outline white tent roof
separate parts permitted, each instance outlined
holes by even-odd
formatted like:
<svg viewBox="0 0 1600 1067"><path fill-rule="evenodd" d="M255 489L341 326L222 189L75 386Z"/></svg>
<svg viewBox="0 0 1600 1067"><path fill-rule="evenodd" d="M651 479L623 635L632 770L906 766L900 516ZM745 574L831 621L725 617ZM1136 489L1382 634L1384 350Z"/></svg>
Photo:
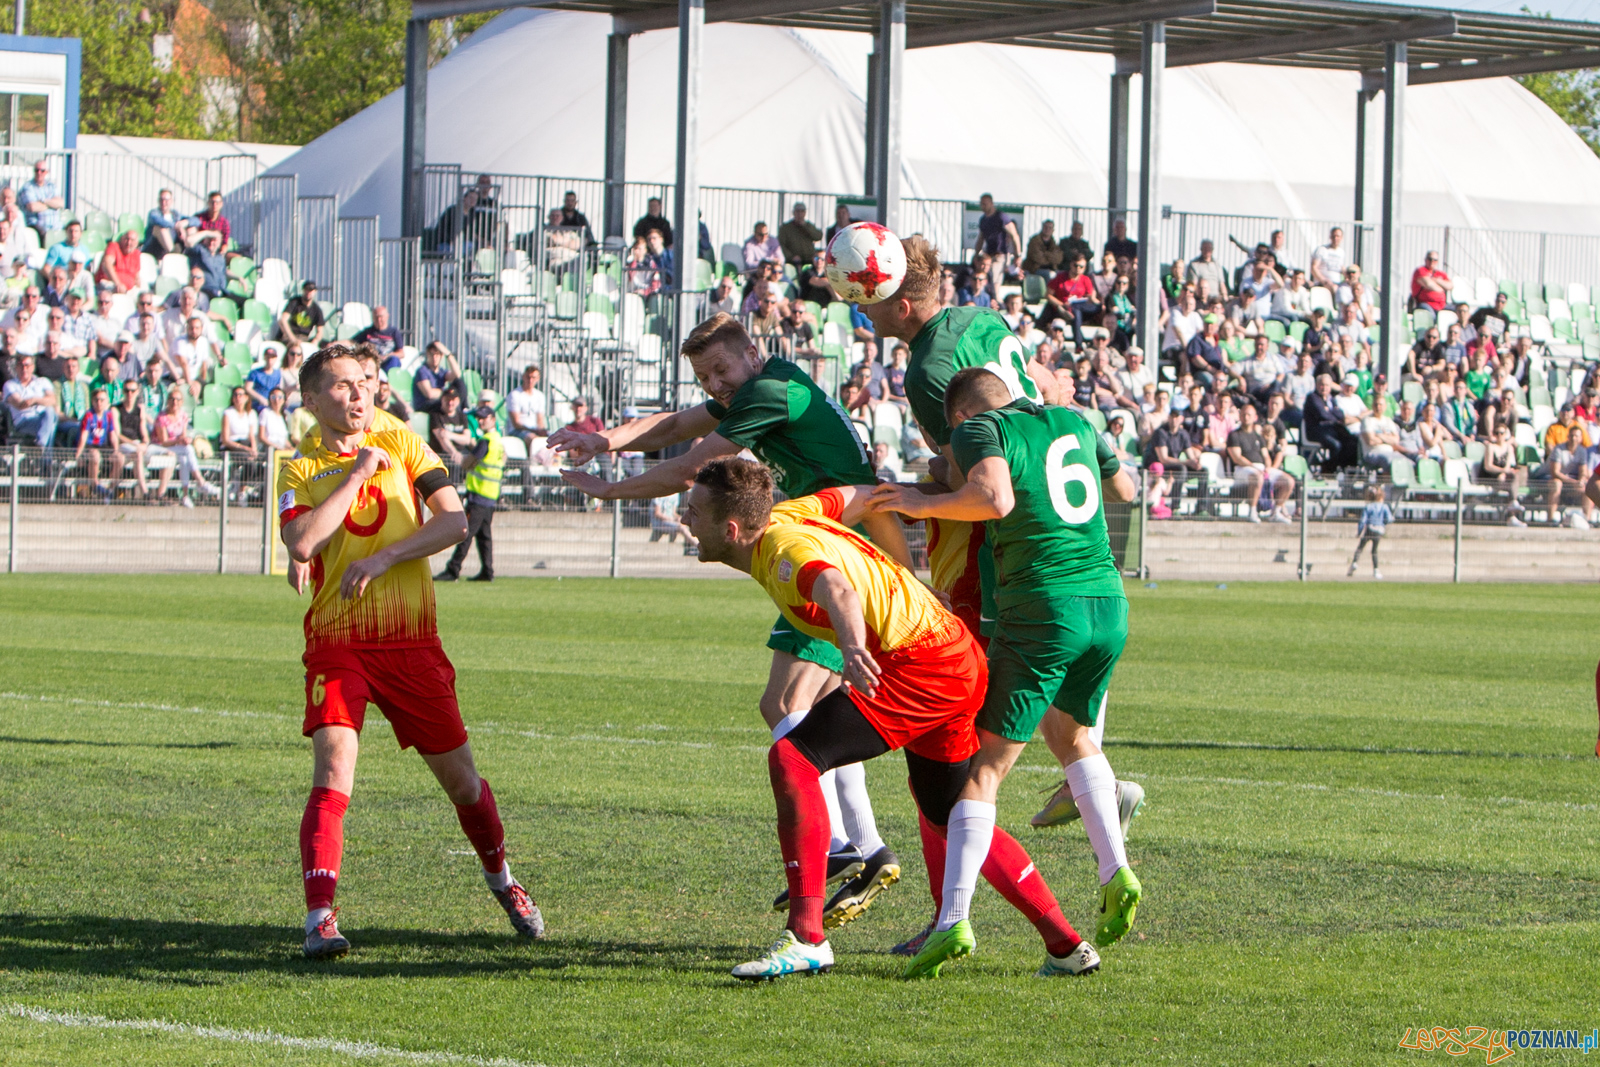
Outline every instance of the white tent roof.
<svg viewBox="0 0 1600 1067"><path fill-rule="evenodd" d="M1110 57L1003 45L969 44L908 52L904 81L904 196L970 200L988 190L1003 202L1093 205L1105 204ZM1162 200L1179 211L1338 219L1351 214L1357 76L1346 72L1221 64L1174 69L1167 74ZM862 186L866 35L714 22L704 28L700 174L704 185L849 193ZM428 160L477 172L588 178L602 177L606 16L516 8L499 16L434 68L429 77ZM1508 78L1411 88L1403 152L1406 223L1600 234L1600 159L1548 108ZM385 236L398 235L403 95L397 90L277 165L271 173L299 173L299 194L337 194L347 215L380 215ZM673 181L677 35L667 30L635 37L630 50L628 179L643 182Z"/></svg>

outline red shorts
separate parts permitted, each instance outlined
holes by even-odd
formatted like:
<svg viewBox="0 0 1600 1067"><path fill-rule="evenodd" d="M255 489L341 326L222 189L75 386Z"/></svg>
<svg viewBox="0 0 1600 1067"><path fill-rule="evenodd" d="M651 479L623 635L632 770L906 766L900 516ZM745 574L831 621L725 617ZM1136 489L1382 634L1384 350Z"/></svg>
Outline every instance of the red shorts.
<svg viewBox="0 0 1600 1067"><path fill-rule="evenodd" d="M422 754L446 753L468 742L455 691L455 670L439 644L393 648L328 648L304 655L307 697L303 733L308 737L321 727L335 725L362 730L367 702L375 703L391 725L401 748L415 747Z"/></svg>
<svg viewBox="0 0 1600 1067"><path fill-rule="evenodd" d="M848 694L864 716L892 748L903 748L917 755L942 762L961 762L974 754L979 746L973 722L983 704L987 685L987 662L971 633L962 626L960 635L946 644L878 653L875 658L882 670L875 693L871 698L852 688Z"/></svg>

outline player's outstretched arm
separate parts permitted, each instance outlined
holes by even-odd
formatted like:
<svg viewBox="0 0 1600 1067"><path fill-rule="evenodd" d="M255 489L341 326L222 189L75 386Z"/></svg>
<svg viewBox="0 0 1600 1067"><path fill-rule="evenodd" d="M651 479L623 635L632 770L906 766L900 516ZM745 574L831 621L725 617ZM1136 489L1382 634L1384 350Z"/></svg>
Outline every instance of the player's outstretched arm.
<svg viewBox="0 0 1600 1067"><path fill-rule="evenodd" d="M702 466L714 459L737 454L742 449L714 431L705 435L689 452L658 464L642 474L615 482L611 482L579 470L563 469L561 475L565 481L590 496L599 499L649 499L677 493L692 486L695 475Z"/></svg>
<svg viewBox="0 0 1600 1067"><path fill-rule="evenodd" d="M282 526L281 537L293 560L306 564L325 548L333 536L341 527L362 485L375 474L392 466L392 461L385 449L368 447L358 451L354 464L341 483L325 501Z"/></svg>
<svg viewBox="0 0 1600 1067"><path fill-rule="evenodd" d="M836 486L833 491L839 494L844 504L839 521L846 526L862 526L876 545L907 570L915 570L904 535L902 522L886 512L874 510L872 506L872 495L877 486Z"/></svg>
<svg viewBox="0 0 1600 1067"><path fill-rule="evenodd" d="M431 516L413 534L365 558L354 561L346 567L341 583L341 598L348 599L359 597L370 582L398 563L410 560L426 558L457 544L466 538L468 527L462 504L454 487L445 484L425 500Z"/></svg>
<svg viewBox="0 0 1600 1067"><path fill-rule="evenodd" d="M547 445L554 450L565 453L569 461L578 466L585 465L600 453L628 448L639 451L651 451L713 433L718 424L703 403L691 408L673 412L661 412L595 433L581 433L568 428L559 429L549 436Z"/></svg>
<svg viewBox="0 0 1600 1067"><path fill-rule="evenodd" d="M838 569L829 567L814 581L811 600L828 614L831 625L837 636L844 663L843 676L845 683L869 696L874 694L881 669L867 649L867 630L858 595Z"/></svg>
<svg viewBox="0 0 1600 1067"><path fill-rule="evenodd" d="M1014 492L1009 470L1003 458L992 455L979 461L967 473L965 484L953 492L934 495L926 494L911 485L881 484L874 488L871 504L874 510L881 512L897 512L911 518L939 518L974 522L1002 518L1010 513L1015 503Z"/></svg>
<svg viewBox="0 0 1600 1067"><path fill-rule="evenodd" d="M1138 496L1138 488L1127 467L1123 465L1112 477L1102 479L1102 496L1104 500L1120 502L1131 502Z"/></svg>

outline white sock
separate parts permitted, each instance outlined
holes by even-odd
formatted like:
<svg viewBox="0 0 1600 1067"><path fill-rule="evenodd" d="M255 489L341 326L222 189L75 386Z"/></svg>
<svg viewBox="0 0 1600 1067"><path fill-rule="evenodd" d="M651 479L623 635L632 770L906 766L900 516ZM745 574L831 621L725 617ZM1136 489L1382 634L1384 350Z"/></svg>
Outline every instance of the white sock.
<svg viewBox="0 0 1600 1067"><path fill-rule="evenodd" d="M333 909L329 908L316 908L308 911L305 926L307 936L331 914Z"/></svg>
<svg viewBox="0 0 1600 1067"><path fill-rule="evenodd" d="M508 863L505 863L499 872L491 872L486 869L483 870L483 876L491 889L497 891L503 891L512 883L513 879Z"/></svg>
<svg viewBox="0 0 1600 1067"><path fill-rule="evenodd" d="M1066 778L1098 861L1101 885L1107 884L1120 868L1127 865L1116 797L1116 780L1104 753L1077 760L1066 768Z"/></svg>
<svg viewBox="0 0 1600 1067"><path fill-rule="evenodd" d="M869 857L885 845L876 829L875 818L866 786L864 764L857 763L839 767L834 770L836 791L844 828L849 839L860 851L864 859Z"/></svg>
<svg viewBox="0 0 1600 1067"><path fill-rule="evenodd" d="M818 776L828 814L830 833L830 854L842 851L850 846L849 837L844 828L841 806L837 794L837 769L831 769Z"/></svg>
<svg viewBox="0 0 1600 1067"><path fill-rule="evenodd" d="M943 886L943 902L936 925L937 930L943 931L968 918L970 902L982 867L991 846L996 817L996 805L974 800L960 800L950 810L947 829L947 850Z"/></svg>
<svg viewBox="0 0 1600 1067"><path fill-rule="evenodd" d="M803 721L810 709L801 709L788 714L776 725L771 728L771 734L774 743L782 739Z"/></svg>
<svg viewBox="0 0 1600 1067"><path fill-rule="evenodd" d="M1108 691L1103 694L1098 716L1095 725L1089 728L1089 737L1097 749L1103 748L1102 742L1105 730L1108 696Z"/></svg>

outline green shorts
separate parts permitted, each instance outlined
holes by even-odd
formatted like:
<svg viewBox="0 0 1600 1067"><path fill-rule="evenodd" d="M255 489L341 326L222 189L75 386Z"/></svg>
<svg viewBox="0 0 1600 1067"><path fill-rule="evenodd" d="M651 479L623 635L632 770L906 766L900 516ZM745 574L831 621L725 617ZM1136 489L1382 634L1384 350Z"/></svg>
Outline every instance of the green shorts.
<svg viewBox="0 0 1600 1067"><path fill-rule="evenodd" d="M815 663L834 673L842 673L843 667L842 655L838 648L830 642L810 636L800 631L781 613L770 632L767 648L789 654L799 659Z"/></svg>
<svg viewBox="0 0 1600 1067"><path fill-rule="evenodd" d="M1071 597L1044 600L1004 609L988 648L989 679L985 702L977 718L977 727L1017 742L1028 742L1051 705L1088 727L1098 721L1113 672L1127 637L1128 602L1122 597Z"/></svg>

